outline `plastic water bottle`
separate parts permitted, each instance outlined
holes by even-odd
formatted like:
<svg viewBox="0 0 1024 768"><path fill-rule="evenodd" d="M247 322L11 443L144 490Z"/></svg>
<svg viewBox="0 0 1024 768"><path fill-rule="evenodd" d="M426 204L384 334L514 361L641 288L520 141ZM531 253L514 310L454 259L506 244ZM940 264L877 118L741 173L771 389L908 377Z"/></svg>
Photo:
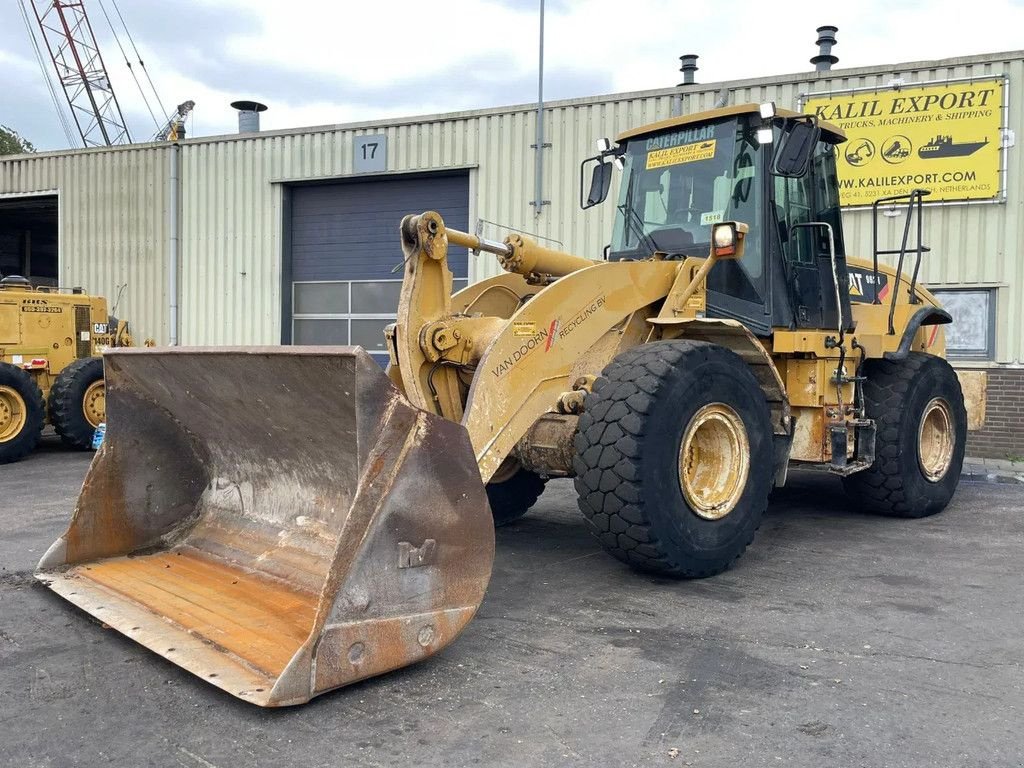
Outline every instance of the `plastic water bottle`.
<svg viewBox="0 0 1024 768"><path fill-rule="evenodd" d="M99 425L94 432L92 440L92 449L97 450L102 446L105 436L106 426L105 422Z"/></svg>

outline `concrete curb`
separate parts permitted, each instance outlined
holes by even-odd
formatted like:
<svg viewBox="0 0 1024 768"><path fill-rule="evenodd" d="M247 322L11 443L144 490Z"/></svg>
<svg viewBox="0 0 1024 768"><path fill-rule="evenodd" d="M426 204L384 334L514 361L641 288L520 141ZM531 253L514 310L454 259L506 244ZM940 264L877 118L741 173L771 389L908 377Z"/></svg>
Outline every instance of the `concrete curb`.
<svg viewBox="0 0 1024 768"><path fill-rule="evenodd" d="M1024 484L1024 462L1015 462L1007 460L965 457L962 472L962 479L977 482L990 482L1010 484Z"/></svg>

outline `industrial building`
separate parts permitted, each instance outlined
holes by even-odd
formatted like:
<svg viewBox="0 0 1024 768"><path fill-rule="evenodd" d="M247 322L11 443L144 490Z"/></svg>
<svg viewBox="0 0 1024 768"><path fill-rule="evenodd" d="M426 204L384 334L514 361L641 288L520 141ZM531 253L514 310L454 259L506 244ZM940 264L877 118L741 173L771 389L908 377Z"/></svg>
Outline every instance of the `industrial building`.
<svg viewBox="0 0 1024 768"><path fill-rule="evenodd" d="M976 144L989 160L992 182L925 206L923 240L932 250L922 258L921 279L949 305L957 319L948 336L950 357L958 368L988 371L988 427L972 435L971 454L998 457L1024 455L1024 200L1021 195L1024 162L1014 137L1024 134L1024 107L1017 91L1024 82L1024 50L949 59L842 69L823 69L793 74L549 102L409 118L187 139L174 142L29 154L0 159L0 273L25 273L37 282L81 287L108 296L138 336L151 336L164 345L359 343L383 359L382 329L394 316L399 280L398 222L405 213L438 209L449 225L499 238L506 229L527 232L574 253L599 259L612 231L615 204L580 210L580 160L594 154L594 140L636 126L725 103L774 101L780 107L820 112L843 127L871 114L864 94L882 94L907 110L931 103L914 88L948 89L935 100L968 117L985 112L994 129ZM844 214L847 253L871 256L873 220L869 196L849 199ZM884 142L862 139L847 158L851 169L862 163L901 163L910 127ZM463 252L451 256L458 281L477 281L500 270L494 257ZM898 246L907 214L892 207L878 217L880 243ZM927 146L914 139L919 151L943 152L941 130ZM976 83L992 84L989 96L963 95ZM829 105L848 94L857 109ZM692 80L693 59L686 60L683 69Z"/></svg>

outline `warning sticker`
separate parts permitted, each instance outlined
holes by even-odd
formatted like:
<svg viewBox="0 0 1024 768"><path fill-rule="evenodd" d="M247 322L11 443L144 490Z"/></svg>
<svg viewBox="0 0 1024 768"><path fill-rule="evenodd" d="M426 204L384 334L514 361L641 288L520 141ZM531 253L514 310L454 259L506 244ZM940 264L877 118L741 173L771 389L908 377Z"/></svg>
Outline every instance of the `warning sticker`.
<svg viewBox="0 0 1024 768"><path fill-rule="evenodd" d="M513 321L513 334L517 337L528 337L536 334L536 323L528 321Z"/></svg>
<svg viewBox="0 0 1024 768"><path fill-rule="evenodd" d="M715 156L716 140L712 139L708 141L697 142L649 152L647 156L646 169L649 170L679 164L709 159Z"/></svg>

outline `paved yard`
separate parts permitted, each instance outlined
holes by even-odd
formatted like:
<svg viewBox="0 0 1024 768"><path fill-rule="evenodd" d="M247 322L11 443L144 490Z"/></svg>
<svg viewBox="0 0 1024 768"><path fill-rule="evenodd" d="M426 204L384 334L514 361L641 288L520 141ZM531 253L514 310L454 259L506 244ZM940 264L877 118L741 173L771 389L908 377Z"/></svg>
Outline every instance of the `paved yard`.
<svg viewBox="0 0 1024 768"><path fill-rule="evenodd" d="M30 569L65 524L90 457L50 445L25 462L0 468L0 764L21 768L40 766L447 766L831 766L1023 766L1024 739L1024 485L966 482L945 514L920 522L866 517L848 509L835 479L802 475L775 501L754 545L734 570L710 580L678 583L636 575L600 551L576 514L571 482L552 482L533 515L500 532L492 587L478 617L455 644L425 663L318 698L300 708L267 712L239 702L121 637L34 583Z"/></svg>

